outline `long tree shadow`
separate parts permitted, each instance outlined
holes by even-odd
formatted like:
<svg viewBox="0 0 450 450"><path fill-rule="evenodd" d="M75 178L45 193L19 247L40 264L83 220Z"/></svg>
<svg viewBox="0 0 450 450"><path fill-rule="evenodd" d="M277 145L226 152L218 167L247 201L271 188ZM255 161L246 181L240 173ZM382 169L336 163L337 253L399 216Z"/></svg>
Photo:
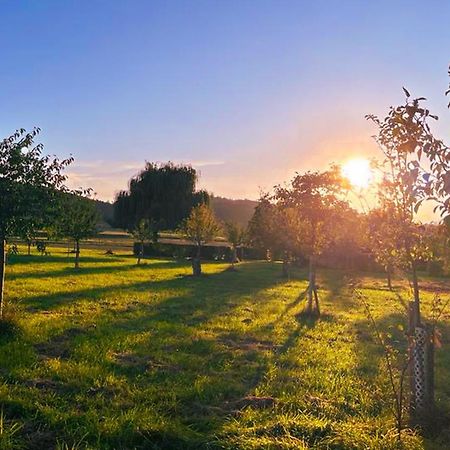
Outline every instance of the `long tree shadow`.
<svg viewBox="0 0 450 450"><path fill-rule="evenodd" d="M71 254L61 253L57 255L8 255L7 265L13 266L15 265L32 263L34 265L42 265L50 263L59 263L69 261L75 257ZM104 263L111 262L112 259L125 260L126 256L88 256L80 255L80 263Z"/></svg>
<svg viewBox="0 0 450 450"><path fill-rule="evenodd" d="M127 271L132 270L147 269L157 269L169 267L169 265L183 267L183 265L175 261L168 260L166 261L157 261L159 262L149 261L138 266L136 263L124 264L119 261L119 262L115 264L96 266L83 266L83 262L81 262L81 266L77 269L70 266L55 270L48 271L28 272L14 273L8 274L8 280L13 281L19 279L30 279L51 278L55 278L71 276L87 276L110 273ZM84 262L89 264L92 260L88 260Z"/></svg>
<svg viewBox="0 0 450 450"><path fill-rule="evenodd" d="M164 292L165 290L190 289L192 292L186 305L194 306L202 302L203 294L213 292L216 298L210 304L219 303L231 293L236 292L243 295L255 291L255 285L247 278L254 269L250 266L244 271L234 273L226 270L198 277L184 275L162 280L152 279L152 269L157 266L149 264L148 280L137 282L124 282L81 289L66 290L28 297L23 303L26 308L36 311L43 309L49 310L62 308L80 300L95 302L113 292L128 293L135 291L146 291L150 294ZM268 287L277 282L270 277L261 277L257 280L258 286ZM174 268L188 268L187 264L175 263ZM166 263L162 263L163 268L167 267ZM74 273L75 278L78 273Z"/></svg>

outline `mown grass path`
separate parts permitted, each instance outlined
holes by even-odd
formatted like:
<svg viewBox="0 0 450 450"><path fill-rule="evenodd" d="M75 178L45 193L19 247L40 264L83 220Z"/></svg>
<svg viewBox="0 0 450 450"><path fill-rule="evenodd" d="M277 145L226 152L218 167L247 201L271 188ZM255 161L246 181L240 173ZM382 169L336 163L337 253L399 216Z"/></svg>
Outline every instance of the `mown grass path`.
<svg viewBox="0 0 450 450"><path fill-rule="evenodd" d="M0 398L6 425L0 440L0 448L179 449L223 448L230 449L368 448L381 449L397 448L393 425L387 381L380 368L381 352L374 343L361 306L353 301L347 290L348 280L341 272L322 271L320 279L323 317L317 322L300 316L303 306L301 294L306 288L305 274L300 271L288 282L280 277L280 266L274 263L252 262L241 264L237 272L227 270L227 263L205 263L205 275L198 279L191 277L189 263L166 260L148 260L140 267L129 257L109 257L90 252L81 260L81 270L75 271L67 257L55 250L52 256L14 256L7 270L7 301L18 306L22 335L0 342ZM371 302L375 316L383 328L392 327L393 341L402 341L395 328L403 319L397 296L407 298L406 290L399 285L394 293L383 289L383 279L359 275L359 283ZM440 325L444 345L437 355L438 404L443 418L450 410L450 357L448 353L449 319L445 314ZM413 433L405 437L407 448L443 448L450 436L450 430L443 420L443 429L438 437L425 442ZM436 286L446 295L446 282L426 280L425 304L429 304Z"/></svg>

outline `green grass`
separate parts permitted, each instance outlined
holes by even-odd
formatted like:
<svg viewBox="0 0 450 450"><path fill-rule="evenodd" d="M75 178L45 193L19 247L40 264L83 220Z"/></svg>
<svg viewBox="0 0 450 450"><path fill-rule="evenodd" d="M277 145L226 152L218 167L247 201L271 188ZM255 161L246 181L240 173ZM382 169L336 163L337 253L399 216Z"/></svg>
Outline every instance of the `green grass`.
<svg viewBox="0 0 450 450"><path fill-rule="evenodd" d="M85 251L78 272L62 250L55 249L49 257L15 255L8 266L6 299L15 309L21 331L0 341L0 400L3 410L0 431L0 448L61 449L382 449L397 448L387 380L382 369L382 352L374 343L362 306L351 298L343 272L321 271L320 281L323 316L318 322L300 316L303 304L298 295L306 288L305 274L300 271L289 281L280 278L280 264L257 262L242 263L236 272L228 271L226 263L205 263L201 279L191 277L189 263L169 260L148 260L140 267L128 256L105 256L95 251ZM437 396L441 429L427 440L409 431L405 436L405 448L449 448L450 428L444 419L450 411L450 358L447 341L450 323L448 314L442 317L443 348L437 351ZM403 320L397 296L383 288L383 278L364 275L358 277L363 292L367 295L379 325L387 329ZM426 280L425 309L429 308L435 284L445 289L445 280ZM407 299L406 287L398 285L395 292Z"/></svg>

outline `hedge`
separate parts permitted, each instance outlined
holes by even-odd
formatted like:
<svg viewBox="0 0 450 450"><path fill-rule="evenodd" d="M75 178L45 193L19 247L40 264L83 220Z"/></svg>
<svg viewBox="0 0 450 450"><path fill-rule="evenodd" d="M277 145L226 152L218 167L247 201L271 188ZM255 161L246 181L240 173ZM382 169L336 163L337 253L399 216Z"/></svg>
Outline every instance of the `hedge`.
<svg viewBox="0 0 450 450"><path fill-rule="evenodd" d="M155 243L144 244L144 257L171 257L179 259L195 257L197 253L197 247L192 244ZM232 255L231 248L221 245L212 245L211 244L202 247L201 254L201 258L207 260L217 260L230 261ZM238 250L238 257L241 259L265 259L266 255L265 252L252 248L248 248L240 247ZM138 255L141 243L135 242L133 248L134 255Z"/></svg>

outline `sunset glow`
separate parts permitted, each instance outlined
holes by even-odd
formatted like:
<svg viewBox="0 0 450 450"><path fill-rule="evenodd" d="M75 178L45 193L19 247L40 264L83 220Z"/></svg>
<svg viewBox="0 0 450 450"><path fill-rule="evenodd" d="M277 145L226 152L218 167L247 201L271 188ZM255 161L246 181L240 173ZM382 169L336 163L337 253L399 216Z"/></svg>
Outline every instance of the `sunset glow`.
<svg viewBox="0 0 450 450"><path fill-rule="evenodd" d="M363 158L359 158L355 159L352 159L346 162L342 167L342 174L348 179L352 186L361 189L366 188L369 184L372 178L372 173L369 161Z"/></svg>

